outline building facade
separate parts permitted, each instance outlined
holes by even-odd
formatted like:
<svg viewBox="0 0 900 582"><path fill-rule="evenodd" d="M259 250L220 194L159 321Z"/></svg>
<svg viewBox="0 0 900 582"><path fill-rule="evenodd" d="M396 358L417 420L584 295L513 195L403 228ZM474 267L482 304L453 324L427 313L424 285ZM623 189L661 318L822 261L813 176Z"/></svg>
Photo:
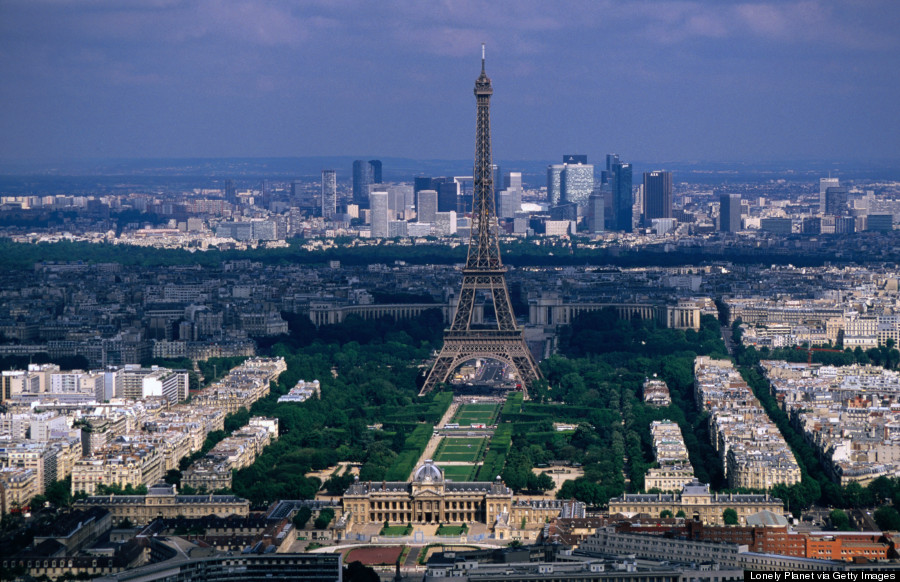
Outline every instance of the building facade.
<svg viewBox="0 0 900 582"><path fill-rule="evenodd" d="M613 213L615 222L614 229L624 232L631 232L633 228L633 212L634 200L632 192L633 173L631 164L616 162L611 165L610 174L610 184L612 193Z"/></svg>
<svg viewBox="0 0 900 582"><path fill-rule="evenodd" d="M336 178L336 171L332 169L322 170L321 199L321 216L326 219L332 218L336 215L337 203Z"/></svg>
<svg viewBox="0 0 900 582"><path fill-rule="evenodd" d="M738 232L741 228L741 196L738 194L724 194L720 196L720 219L719 230L723 232Z"/></svg>
<svg viewBox="0 0 900 582"><path fill-rule="evenodd" d="M343 495L344 517L349 528L359 524L377 523L422 524L461 524L471 522L479 522L501 528L518 527L524 519L526 526L544 523L546 519L559 516L564 510L565 502L554 500L531 501L517 498L499 478L493 482L456 482L444 479L442 470L427 459L415 472L410 482L386 482L376 483L355 481Z"/></svg>
<svg viewBox="0 0 900 582"><path fill-rule="evenodd" d="M709 492L709 485L700 483L696 479L690 483L684 484L680 494L628 494L609 500L609 514L619 513L628 517L639 514L658 516L664 511L668 511L674 516L682 512L686 519L698 520L708 524L724 524L723 512L728 508L736 510L740 524L746 524L747 517L762 511L770 511L779 515L784 513L784 506L782 500L766 494L714 494Z"/></svg>
<svg viewBox="0 0 900 582"><path fill-rule="evenodd" d="M250 509L249 501L232 495L178 495L175 485L159 483L149 488L147 495L112 495L90 496L75 503L77 508L101 507L110 511L114 525L127 519L134 525L145 525L157 518L173 519L179 516L195 518L211 515L226 517L234 515L247 517Z"/></svg>
<svg viewBox="0 0 900 582"><path fill-rule="evenodd" d="M673 218L673 213L672 195L673 189L672 176L671 172L663 171L644 172L643 176L644 196L644 223L648 224L655 218Z"/></svg>
<svg viewBox="0 0 900 582"><path fill-rule="evenodd" d="M377 191L369 194L369 199L371 210L371 234L372 238L385 238L389 236L389 224L390 220L389 197L387 192Z"/></svg>

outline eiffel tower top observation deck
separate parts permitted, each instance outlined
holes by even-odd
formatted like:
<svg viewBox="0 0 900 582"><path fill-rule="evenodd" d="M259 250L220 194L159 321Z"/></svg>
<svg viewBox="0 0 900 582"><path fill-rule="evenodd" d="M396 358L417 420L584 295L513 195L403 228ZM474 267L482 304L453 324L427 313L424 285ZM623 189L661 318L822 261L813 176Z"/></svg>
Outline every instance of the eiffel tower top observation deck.
<svg viewBox="0 0 900 582"><path fill-rule="evenodd" d="M505 279L506 270L502 264L499 247L498 227L495 214L490 118L490 99L493 93L491 81L485 71L484 45L482 45L482 71L475 83L476 111L476 145L475 149L472 228L458 306L450 328L445 331L444 345L425 381L421 393L427 393L439 383L447 381L454 369L473 358L493 359L504 363L523 386L530 385L540 374L523 337L522 331L517 327ZM472 326L472 318L476 297L480 292L492 300L497 326Z"/></svg>

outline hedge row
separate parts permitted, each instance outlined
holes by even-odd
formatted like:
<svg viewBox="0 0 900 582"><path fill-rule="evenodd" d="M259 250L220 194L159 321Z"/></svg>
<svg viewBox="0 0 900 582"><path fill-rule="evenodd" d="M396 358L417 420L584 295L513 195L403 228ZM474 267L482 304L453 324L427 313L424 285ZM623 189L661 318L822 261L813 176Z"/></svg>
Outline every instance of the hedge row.
<svg viewBox="0 0 900 582"><path fill-rule="evenodd" d="M523 406L523 414L546 416L552 417L556 420L560 420L573 418L580 419L587 418L594 409L594 408L586 406L578 406L566 404L544 404L529 402Z"/></svg>
<svg viewBox="0 0 900 582"><path fill-rule="evenodd" d="M489 449L486 454L482 465L479 470L477 477L477 481L493 481L503 470L511 445L513 424L505 423L498 426L490 442Z"/></svg>
<svg viewBox="0 0 900 582"><path fill-rule="evenodd" d="M433 424L419 424L406 439L402 450L399 454L393 466L389 468L384 479L392 481L405 481L410 475L433 433Z"/></svg>
<svg viewBox="0 0 900 582"><path fill-rule="evenodd" d="M519 413L521 410L524 398L524 393L520 392L514 392L509 394L503 406L501 413L504 417L509 414Z"/></svg>
<svg viewBox="0 0 900 582"><path fill-rule="evenodd" d="M413 423L426 422L435 424L440 420L452 401L452 393L448 392L436 393L432 402L406 405L402 406L378 407L372 406L364 407L369 417L381 417L385 423L401 423L406 422Z"/></svg>

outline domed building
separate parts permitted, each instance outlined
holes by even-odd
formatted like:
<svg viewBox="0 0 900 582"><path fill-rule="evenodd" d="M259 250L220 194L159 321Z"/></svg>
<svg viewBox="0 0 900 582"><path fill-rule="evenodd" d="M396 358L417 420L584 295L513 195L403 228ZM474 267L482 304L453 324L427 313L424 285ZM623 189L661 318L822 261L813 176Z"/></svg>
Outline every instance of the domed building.
<svg viewBox="0 0 900 582"><path fill-rule="evenodd" d="M445 479L442 469L428 459L416 469L410 482L385 482L377 483L356 481L344 492L343 505L348 524L378 523L457 524L468 522L492 523L500 513L509 512L513 496L512 490L506 486L498 479L494 482L456 482Z"/></svg>
<svg viewBox="0 0 900 582"><path fill-rule="evenodd" d="M379 523L444 524L450 525L476 522L494 524L520 523L524 516L529 523L543 523L545 518L559 516L565 502L548 499L539 503L518 501L511 490L502 482L499 476L492 482L456 482L446 479L441 468L428 459L414 471L412 480L408 482L354 482L343 495L343 511L348 528L355 524Z"/></svg>

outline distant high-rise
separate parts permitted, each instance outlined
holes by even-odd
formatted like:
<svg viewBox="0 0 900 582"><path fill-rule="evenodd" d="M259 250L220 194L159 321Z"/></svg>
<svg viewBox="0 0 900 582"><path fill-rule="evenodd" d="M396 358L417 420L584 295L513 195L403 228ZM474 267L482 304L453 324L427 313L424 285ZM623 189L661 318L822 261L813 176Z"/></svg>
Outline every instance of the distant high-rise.
<svg viewBox="0 0 900 582"><path fill-rule="evenodd" d="M589 198L587 211L588 223L588 229L590 233L598 233L603 232L604 228L605 213L604 211L605 201L602 192L594 192Z"/></svg>
<svg viewBox="0 0 900 582"><path fill-rule="evenodd" d="M336 180L336 170L322 170L321 199L321 214L323 218L329 219L334 217L336 213L337 207Z"/></svg>
<svg viewBox="0 0 900 582"><path fill-rule="evenodd" d="M437 190L432 184L434 178L428 177L414 177L414 193L417 193L422 190Z"/></svg>
<svg viewBox="0 0 900 582"><path fill-rule="evenodd" d="M238 201L237 196L237 192L233 180L227 179L225 182L224 192L226 201L233 204L237 204Z"/></svg>
<svg viewBox="0 0 900 582"><path fill-rule="evenodd" d="M826 212L826 193L828 188L833 187L840 187L839 178L829 178L820 178L819 203L819 212L825 214Z"/></svg>
<svg viewBox="0 0 900 582"><path fill-rule="evenodd" d="M385 238L389 236L389 224L391 217L389 206L389 194L385 191L372 191L369 195L369 203L371 215L371 234L372 238Z"/></svg>
<svg viewBox="0 0 900 582"><path fill-rule="evenodd" d="M633 212L634 200L632 192L633 178L633 172L631 164L618 162L618 155L610 168L610 183L612 196L614 219L614 229L623 232L633 232Z"/></svg>
<svg viewBox="0 0 900 582"><path fill-rule="evenodd" d="M826 201L825 214L832 216L846 215L849 211L848 202L848 191L846 187L828 187L826 190Z"/></svg>
<svg viewBox="0 0 900 582"><path fill-rule="evenodd" d="M644 190L642 183L633 188L634 206L633 224L640 224L644 213L645 204L644 199Z"/></svg>
<svg viewBox="0 0 900 582"><path fill-rule="evenodd" d="M515 217L515 213L519 211L521 207L522 189L522 176L521 172L506 172L503 176L502 182L503 186L502 190L497 189L496 200L497 216L500 218L511 219Z"/></svg>
<svg viewBox="0 0 900 582"><path fill-rule="evenodd" d="M594 170L593 165L581 162L573 164L565 164L565 168L561 175L561 201L565 203L574 204L581 206L586 206L589 198L593 191L594 182L593 175ZM568 156L574 158L586 160L586 156Z"/></svg>
<svg viewBox="0 0 900 582"><path fill-rule="evenodd" d="M552 207L562 204L576 204L581 207L586 206L594 187L593 165L587 163L587 156L570 154L563 157L565 163L549 165L547 171L547 202Z"/></svg>
<svg viewBox="0 0 900 582"><path fill-rule="evenodd" d="M444 177L440 182L435 183L438 194L438 212L458 211L459 184L454 181Z"/></svg>
<svg viewBox="0 0 900 582"><path fill-rule="evenodd" d="M416 195L416 202L417 222L428 223L435 223L436 215L438 211L438 193L434 190L420 190Z"/></svg>
<svg viewBox="0 0 900 582"><path fill-rule="evenodd" d="M352 183L352 190L353 202L361 207L367 207L370 188L372 184L382 184L382 164L380 160L373 160L369 161L361 160L357 160L353 162Z"/></svg>
<svg viewBox="0 0 900 582"><path fill-rule="evenodd" d="M504 189L522 189L522 172L505 172L503 179L503 185Z"/></svg>
<svg viewBox="0 0 900 582"><path fill-rule="evenodd" d="M619 158L618 154L606 154L606 163L605 170L601 170L601 186L606 185L610 183L612 178L612 166L619 162Z"/></svg>
<svg viewBox="0 0 900 582"><path fill-rule="evenodd" d="M654 171L643 173L644 195L644 222L648 225L653 218L673 218L672 192L672 176L670 171Z"/></svg>
<svg viewBox="0 0 900 582"><path fill-rule="evenodd" d="M516 188L508 188L499 192L497 207L497 215L499 218L510 219L515 217L515 213L521 209L521 197L522 193L520 189Z"/></svg>
<svg viewBox="0 0 900 582"><path fill-rule="evenodd" d="M382 170L382 162L379 160L371 160L367 163L369 163L372 173L372 183L377 184L383 183Z"/></svg>
<svg viewBox="0 0 900 582"><path fill-rule="evenodd" d="M741 196L737 194L722 194L720 197L720 217L719 230L723 232L729 232L733 233L741 230Z"/></svg>
<svg viewBox="0 0 900 582"><path fill-rule="evenodd" d="M388 188L383 186L377 189L389 191L389 208L391 212L392 220L398 217L405 219L406 210L408 209L406 201L408 193L412 194L412 189L407 185L393 185Z"/></svg>
<svg viewBox="0 0 900 582"><path fill-rule="evenodd" d="M451 179L457 186L457 212L459 215L468 214L473 211L473 200L468 194L472 181L472 177L468 176L455 176ZM500 171L495 165L495 174Z"/></svg>
<svg viewBox="0 0 900 582"><path fill-rule="evenodd" d="M560 202L562 191L562 173L565 168L565 164L553 164L548 166L547 173L547 201L550 206L557 206Z"/></svg>
<svg viewBox="0 0 900 582"><path fill-rule="evenodd" d="M271 186L268 180L263 179L260 185L260 198L256 205L264 208L268 208L272 198L271 193Z"/></svg>

